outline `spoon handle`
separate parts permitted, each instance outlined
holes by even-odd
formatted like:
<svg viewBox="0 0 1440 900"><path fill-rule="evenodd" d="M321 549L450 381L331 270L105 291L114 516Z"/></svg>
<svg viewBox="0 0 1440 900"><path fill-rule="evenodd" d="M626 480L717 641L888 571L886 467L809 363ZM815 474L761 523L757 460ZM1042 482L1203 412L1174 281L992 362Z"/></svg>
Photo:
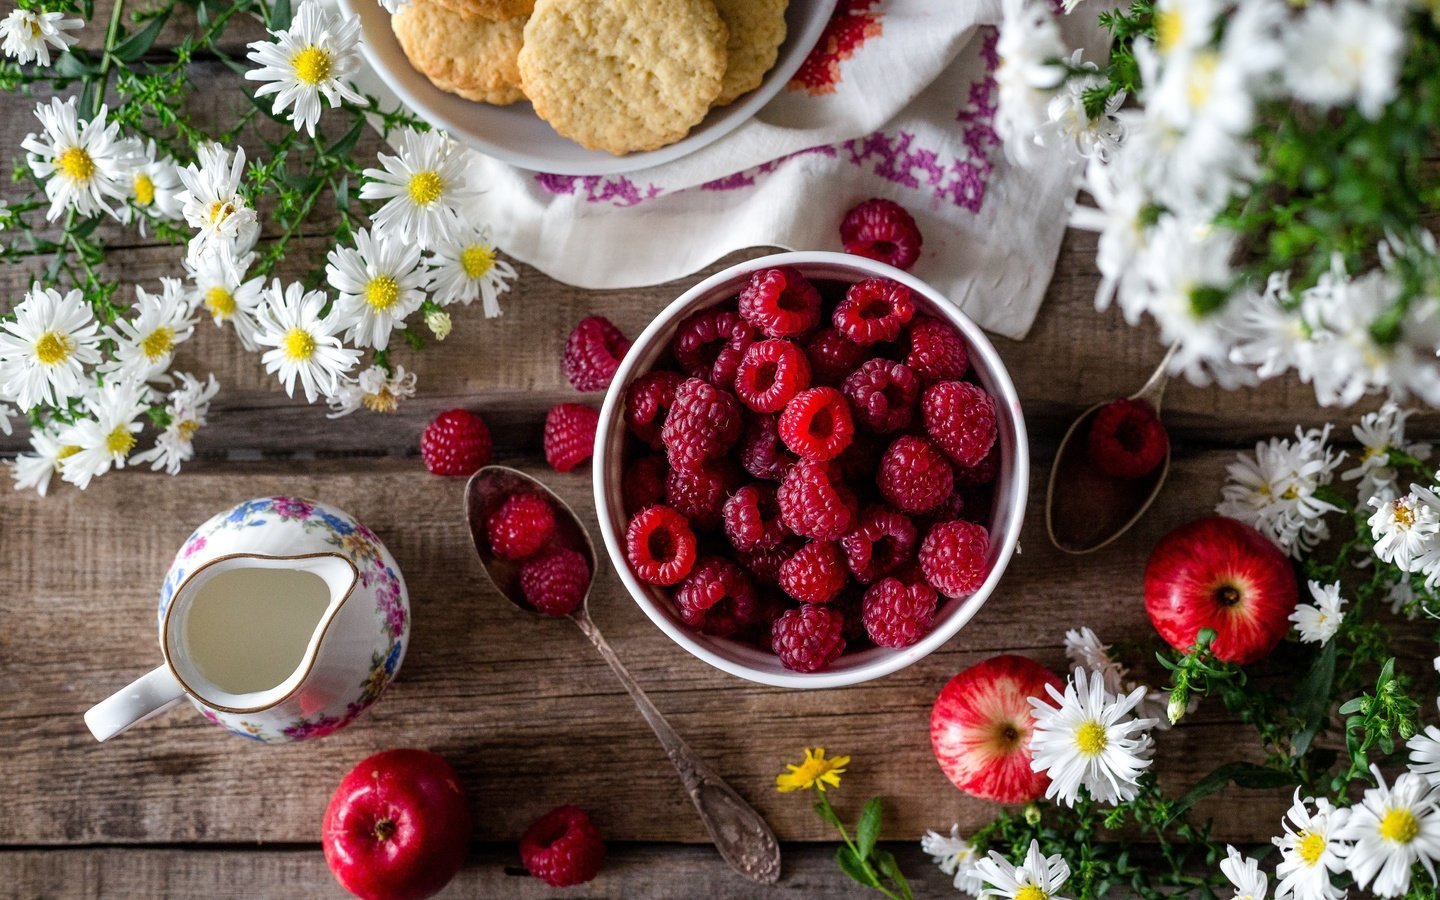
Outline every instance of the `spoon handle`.
<svg viewBox="0 0 1440 900"><path fill-rule="evenodd" d="M730 787L723 778L697 757L638 685L608 644L583 607L571 616L619 679L665 749L719 852L731 867L753 881L768 884L776 882L780 874L780 850L777 840L765 820Z"/></svg>

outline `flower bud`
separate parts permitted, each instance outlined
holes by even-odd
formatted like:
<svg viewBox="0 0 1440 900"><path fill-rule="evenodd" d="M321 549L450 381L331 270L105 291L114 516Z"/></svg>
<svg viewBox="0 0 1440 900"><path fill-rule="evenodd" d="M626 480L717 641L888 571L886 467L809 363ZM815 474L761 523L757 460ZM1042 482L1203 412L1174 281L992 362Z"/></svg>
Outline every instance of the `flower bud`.
<svg viewBox="0 0 1440 900"><path fill-rule="evenodd" d="M1187 711L1188 701L1188 692L1185 688L1177 688L1171 692L1167 708L1167 716L1171 725L1177 724Z"/></svg>
<svg viewBox="0 0 1440 900"><path fill-rule="evenodd" d="M442 341L451 333L453 325L449 314L441 310L433 310L425 314L424 319L426 324L436 339Z"/></svg>
<svg viewBox="0 0 1440 900"><path fill-rule="evenodd" d="M1032 826L1038 825L1041 821L1042 815L1040 808L1033 802L1026 805L1023 811L1023 816L1026 823Z"/></svg>

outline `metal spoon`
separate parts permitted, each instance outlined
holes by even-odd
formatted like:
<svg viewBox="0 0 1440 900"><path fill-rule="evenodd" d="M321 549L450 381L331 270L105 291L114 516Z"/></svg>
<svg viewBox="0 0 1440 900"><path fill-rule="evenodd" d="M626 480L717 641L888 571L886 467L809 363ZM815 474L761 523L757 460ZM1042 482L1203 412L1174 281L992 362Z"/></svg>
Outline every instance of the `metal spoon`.
<svg viewBox="0 0 1440 900"><path fill-rule="evenodd" d="M1089 461L1088 446L1089 427L1096 414L1109 400L1090 407L1073 422L1058 447L1048 483L1045 505L1046 530L1053 544L1063 552L1079 555L1099 550L1124 534L1143 516L1158 495L1171 465L1168 445L1163 463L1146 476L1131 480L1113 478L1100 471ZM1129 398L1149 402L1158 416L1168 379L1168 365L1176 350L1173 345L1143 387Z"/></svg>
<svg viewBox="0 0 1440 900"><path fill-rule="evenodd" d="M780 876L780 849L774 834L763 818L750 806L680 738L621 663L588 614L589 588L579 608L568 616L588 638L613 671L663 745L720 854L737 872L754 881L771 885ZM536 491L547 497L555 508L558 537L567 545L584 553L594 581L596 558L592 539L572 509L545 485L525 473L508 467L491 465L480 470L469 481L465 495L465 512L474 544L486 574L500 593L521 609L536 613L519 589L519 565L493 556L485 532L485 519L509 495L518 491Z"/></svg>

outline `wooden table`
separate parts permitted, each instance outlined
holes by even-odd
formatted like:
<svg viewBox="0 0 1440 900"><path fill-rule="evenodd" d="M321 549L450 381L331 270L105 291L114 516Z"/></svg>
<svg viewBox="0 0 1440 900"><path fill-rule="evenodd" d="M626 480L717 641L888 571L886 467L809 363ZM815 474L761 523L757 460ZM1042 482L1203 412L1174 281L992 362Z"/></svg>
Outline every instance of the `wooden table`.
<svg viewBox="0 0 1440 900"><path fill-rule="evenodd" d="M321 408L290 401L230 334L202 322L176 367L215 371L224 388L197 443L202 455L178 479L133 469L104 476L83 494L57 482L47 500L0 485L0 730L7 751L0 765L0 896L341 896L318 850L319 821L330 793L345 770L368 753L396 746L427 747L451 759L471 793L476 825L474 857L448 896L556 896L521 870L515 845L525 826L554 805L573 801L589 809L612 847L603 875L571 897L754 897L762 893L719 861L657 742L605 666L571 625L518 613L483 582L460 513L462 481L429 476L418 458L417 435L435 412L460 404L484 415L496 439L496 459L541 475L593 522L589 470L555 476L538 451L544 411L557 402L581 399L566 384L557 359L566 334L581 316L599 311L633 336L684 286L741 257L736 254L681 282L640 290L587 292L565 287L526 267L499 320L483 320L478 306L455 312L455 332L441 347L396 359L420 373L420 396L390 417L364 413L330 422ZM941 651L883 680L839 690L804 692L766 688L731 678L689 656L651 625L608 570L598 573L591 609L621 657L682 734L766 816L785 845L784 877L770 895L821 897L862 895L834 868L832 839L803 798L775 793L773 775L809 744L854 757L836 805L850 817L872 793L886 797L886 833L923 896L950 891L914 842L926 828L975 828L996 810L953 789L933 761L927 731L929 708L946 678L992 653L1017 651L1063 671L1062 632L1089 623L1108 641L1152 642L1140 597L1144 559L1161 533L1211 508L1234 450L1260 437L1328 419L1307 388L1288 379L1234 394L1174 384L1165 404L1174 444L1173 474L1155 509L1130 535L1094 556L1072 559L1054 550L1045 537L1039 509L1053 448L1067 423L1089 403L1131 392L1163 352L1152 331L1094 311L1094 236L1067 234L1044 309L1026 342L996 341L1020 391L1032 437L1035 478L1022 548L998 590L972 622ZM406 572L413 606L413 641L402 672L381 703L352 727L321 741L273 748L239 741L187 711L175 711L101 746L80 719L86 708L158 662L152 610L170 555L196 523L240 499L273 492L307 494L344 507L379 532ZM1206 707L1157 741L1165 785L1181 790L1223 759L1260 756L1252 736L1218 711ZM1265 841L1287 802L1280 794L1236 793L1207 804L1220 838ZM112 255L116 278L145 284L179 272L179 249L147 243L107 225L101 234L127 250ZM0 145L11 151L32 124L29 98L0 97ZM30 275L14 266L0 273L0 297L18 297ZM218 92L239 82L217 65L201 63ZM323 242L298 240L292 258L323 255ZM0 440L7 455L25 445L18 436ZM373 155L378 143L369 135L356 152Z"/></svg>

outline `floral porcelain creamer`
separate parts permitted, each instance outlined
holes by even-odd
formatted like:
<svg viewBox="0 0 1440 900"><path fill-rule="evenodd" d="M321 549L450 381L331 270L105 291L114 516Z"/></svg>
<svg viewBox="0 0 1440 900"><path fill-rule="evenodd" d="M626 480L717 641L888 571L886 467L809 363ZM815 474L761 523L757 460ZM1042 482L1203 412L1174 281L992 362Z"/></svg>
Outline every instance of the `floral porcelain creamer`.
<svg viewBox="0 0 1440 900"><path fill-rule="evenodd" d="M373 532L343 512L312 500L272 496L246 501L200 525L178 552L160 591L158 622L164 664L89 710L84 719L96 738L103 741L188 698L208 720L241 736L267 743L322 737L348 724L378 698L400 667L410 630L407 591L394 559Z"/></svg>

